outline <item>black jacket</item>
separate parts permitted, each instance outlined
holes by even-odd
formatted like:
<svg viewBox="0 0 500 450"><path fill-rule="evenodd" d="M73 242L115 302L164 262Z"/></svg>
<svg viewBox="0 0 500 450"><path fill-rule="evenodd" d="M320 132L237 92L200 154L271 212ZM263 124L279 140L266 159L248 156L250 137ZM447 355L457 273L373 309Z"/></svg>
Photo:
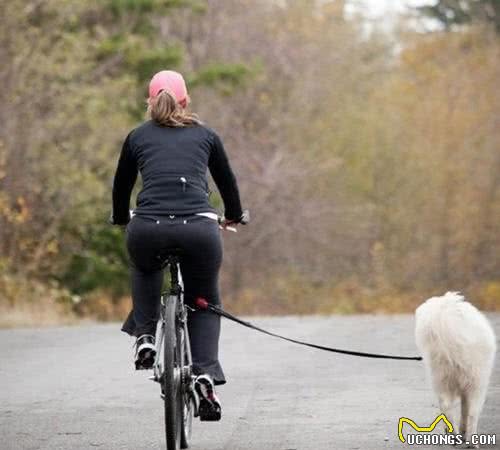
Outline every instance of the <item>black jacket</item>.
<svg viewBox="0 0 500 450"><path fill-rule="evenodd" d="M131 194L139 170L142 178L143 187L137 197L135 213L139 215L185 215L203 212L215 212L208 202L209 195L207 173L208 168L221 194L225 208L225 218L237 221L242 215L242 210L237 183L231 168L221 140L214 131L202 125L179 127L163 127L150 120L130 132L123 145L113 184L113 224L126 224L129 220L129 207Z"/></svg>

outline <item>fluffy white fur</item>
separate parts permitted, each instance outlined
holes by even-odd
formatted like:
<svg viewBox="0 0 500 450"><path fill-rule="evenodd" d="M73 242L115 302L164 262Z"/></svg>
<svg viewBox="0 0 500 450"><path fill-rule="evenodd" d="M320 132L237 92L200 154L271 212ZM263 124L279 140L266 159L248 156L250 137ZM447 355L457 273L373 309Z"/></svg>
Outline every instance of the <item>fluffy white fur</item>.
<svg viewBox="0 0 500 450"><path fill-rule="evenodd" d="M416 328L415 332L417 345L422 355L434 389L438 397L441 410L456 428L457 422L452 411L458 402L461 407L461 415L459 433L470 442L470 436L477 433L478 420L484 402L496 352L496 340L494 332L486 317L475 307L464 299L460 293L448 292L440 297L432 297L416 309Z"/></svg>

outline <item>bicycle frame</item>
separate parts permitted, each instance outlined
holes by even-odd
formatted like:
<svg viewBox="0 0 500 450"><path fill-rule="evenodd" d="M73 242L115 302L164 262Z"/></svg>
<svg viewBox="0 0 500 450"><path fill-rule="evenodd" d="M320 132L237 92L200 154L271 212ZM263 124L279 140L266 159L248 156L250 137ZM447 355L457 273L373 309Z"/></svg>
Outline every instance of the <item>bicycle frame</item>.
<svg viewBox="0 0 500 450"><path fill-rule="evenodd" d="M160 346L163 345L165 321L165 306L170 296L175 296L177 300L176 322L182 324L187 360L184 369L192 366L192 360L189 336L187 325L187 307L184 303L184 293L182 277L177 257L173 256L167 256L164 267L169 266L170 270L170 289L161 294L160 311L160 320L158 321L156 333L156 341L159 345L158 350L160 350ZM153 368L153 375L152 379L155 381L160 381L162 376L161 357L161 351L157 351ZM191 373L182 373L184 381L188 381Z"/></svg>

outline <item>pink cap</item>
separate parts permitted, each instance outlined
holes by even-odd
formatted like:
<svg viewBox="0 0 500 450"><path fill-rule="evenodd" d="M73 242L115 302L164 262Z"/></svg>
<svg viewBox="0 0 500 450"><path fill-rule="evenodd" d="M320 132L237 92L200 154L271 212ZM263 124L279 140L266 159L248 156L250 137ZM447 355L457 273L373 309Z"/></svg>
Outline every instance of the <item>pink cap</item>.
<svg viewBox="0 0 500 450"><path fill-rule="evenodd" d="M149 98L151 99L157 96L161 91L165 90L171 94L181 106L185 107L187 105L188 97L186 85L183 76L178 72L167 70L158 72L154 75L149 84Z"/></svg>

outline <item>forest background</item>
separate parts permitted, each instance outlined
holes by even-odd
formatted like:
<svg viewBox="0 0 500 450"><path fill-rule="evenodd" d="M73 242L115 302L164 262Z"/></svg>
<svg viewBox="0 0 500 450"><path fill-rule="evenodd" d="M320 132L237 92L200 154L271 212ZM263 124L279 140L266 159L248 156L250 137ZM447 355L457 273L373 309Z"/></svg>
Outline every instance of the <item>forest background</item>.
<svg viewBox="0 0 500 450"><path fill-rule="evenodd" d="M222 137L239 181L244 206L252 211L253 222L236 233L224 233L225 260L220 278L225 306L233 312L251 314L410 313L425 297L459 289L484 310L500 310L500 3L496 0L433 0L396 18L389 29L369 18L354 0L0 0L0 326L71 322L83 318L114 320L124 318L130 305L127 259L123 230L108 225L112 179L123 138L144 119L147 81L157 71L168 67L186 74L194 111ZM213 194L213 203L222 211L220 198Z"/></svg>

